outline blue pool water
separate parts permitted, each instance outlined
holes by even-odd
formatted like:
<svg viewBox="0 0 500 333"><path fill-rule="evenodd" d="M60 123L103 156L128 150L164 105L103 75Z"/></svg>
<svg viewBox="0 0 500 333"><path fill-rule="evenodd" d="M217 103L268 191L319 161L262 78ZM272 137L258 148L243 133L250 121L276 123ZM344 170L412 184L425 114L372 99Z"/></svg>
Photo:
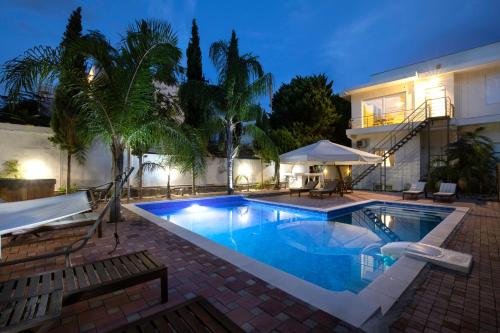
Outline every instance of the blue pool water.
<svg viewBox="0 0 500 333"><path fill-rule="evenodd" d="M213 241L250 257L332 291L342 291L346 290L357 293L394 263L391 259L380 254L380 247L390 241L417 241L421 239L447 216L454 209L380 202L323 212L306 209L292 208L282 205L258 202L240 197L221 197L208 199L185 201L140 204L139 207Z"/></svg>

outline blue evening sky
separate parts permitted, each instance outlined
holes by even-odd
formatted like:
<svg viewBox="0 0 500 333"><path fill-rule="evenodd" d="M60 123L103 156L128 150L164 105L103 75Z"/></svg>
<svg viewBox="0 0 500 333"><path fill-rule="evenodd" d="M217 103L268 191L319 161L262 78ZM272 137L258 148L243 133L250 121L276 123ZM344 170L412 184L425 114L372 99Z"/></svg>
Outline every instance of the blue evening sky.
<svg viewBox="0 0 500 333"><path fill-rule="evenodd" d="M297 75L325 73L334 81L334 91L339 92L350 87L365 83L372 73L500 40L500 0L376 0L363 1L293 0L282 1L260 0L247 1L225 0L142 0L0 0L0 63L19 55L26 49L40 44L56 46L59 42L71 11L79 5L83 7L84 29L99 30L114 42L118 42L128 24L139 18L158 18L170 21L178 35L180 48L185 51L189 38L192 18L196 18L199 24L205 76L215 82L215 74L208 57L209 46L214 40L229 39L231 29L235 29L239 37L241 51L258 55L266 71L271 72L275 79L275 88Z"/></svg>

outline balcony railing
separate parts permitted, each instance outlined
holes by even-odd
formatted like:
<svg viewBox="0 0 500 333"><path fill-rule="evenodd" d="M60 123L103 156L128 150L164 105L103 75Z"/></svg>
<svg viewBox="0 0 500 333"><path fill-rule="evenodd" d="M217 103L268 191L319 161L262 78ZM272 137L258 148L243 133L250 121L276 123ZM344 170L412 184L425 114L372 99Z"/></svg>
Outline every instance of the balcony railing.
<svg viewBox="0 0 500 333"><path fill-rule="evenodd" d="M378 115L372 115L355 118L351 118L351 128L364 128L378 126L397 124L402 122L406 118L407 112L405 111L399 111L395 112L390 112Z"/></svg>
<svg viewBox="0 0 500 333"><path fill-rule="evenodd" d="M410 109L408 110L401 110L393 112L388 112L377 115L371 115L360 117L350 119L350 128L364 128L388 125L393 125L408 121L407 117L415 110ZM427 113L426 117L440 117L444 116L453 117L453 105L448 97L440 97L442 98L429 99L424 103L427 109Z"/></svg>

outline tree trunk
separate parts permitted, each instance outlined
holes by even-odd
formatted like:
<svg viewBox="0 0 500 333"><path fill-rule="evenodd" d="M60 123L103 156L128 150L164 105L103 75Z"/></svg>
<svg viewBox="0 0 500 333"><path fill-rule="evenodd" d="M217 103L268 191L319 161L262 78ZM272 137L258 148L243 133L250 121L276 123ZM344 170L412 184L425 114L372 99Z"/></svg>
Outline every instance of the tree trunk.
<svg viewBox="0 0 500 333"><path fill-rule="evenodd" d="M192 171L192 195L196 195L196 176L195 169L193 166Z"/></svg>
<svg viewBox="0 0 500 333"><path fill-rule="evenodd" d="M227 143L226 141L227 165L227 192L229 195L234 193L233 182L233 140L232 125L228 123L226 130L226 135Z"/></svg>
<svg viewBox="0 0 500 333"><path fill-rule="evenodd" d="M71 181L71 161L72 155L68 149L67 154L67 167L66 186L66 194L68 194L70 193Z"/></svg>
<svg viewBox="0 0 500 333"><path fill-rule="evenodd" d="M264 189L264 170L263 161L261 157L260 159L261 175L261 189Z"/></svg>
<svg viewBox="0 0 500 333"><path fill-rule="evenodd" d="M131 149L132 148L128 147L127 152L127 172L129 172L131 168ZM130 199L131 192L130 181L130 176L127 180L127 203L129 203Z"/></svg>
<svg viewBox="0 0 500 333"><path fill-rule="evenodd" d="M114 172L113 179L115 191L112 199L113 203L110 208L110 222L115 223L121 221L121 204L120 200L121 194L117 190L117 189L121 181L116 178L123 175L124 161L124 155L123 148L121 148L119 144L113 144L112 148L113 162L113 170Z"/></svg>
<svg viewBox="0 0 500 333"><path fill-rule="evenodd" d="M280 165L279 161L275 161L275 182L274 189L279 190L280 188Z"/></svg>
<svg viewBox="0 0 500 333"><path fill-rule="evenodd" d="M138 157L138 161L139 165L138 174L139 180L138 178L139 195L139 199L142 199L143 197L143 156L141 153Z"/></svg>
<svg viewBox="0 0 500 333"><path fill-rule="evenodd" d="M167 193L166 195L167 199L171 199L171 195L170 178L171 178L170 175L170 167L167 175Z"/></svg>

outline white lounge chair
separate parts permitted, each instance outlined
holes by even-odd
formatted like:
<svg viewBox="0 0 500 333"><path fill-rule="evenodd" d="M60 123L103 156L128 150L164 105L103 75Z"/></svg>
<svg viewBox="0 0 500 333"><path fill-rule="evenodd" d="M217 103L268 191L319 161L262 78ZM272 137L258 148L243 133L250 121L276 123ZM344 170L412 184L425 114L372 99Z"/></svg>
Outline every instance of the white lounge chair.
<svg viewBox="0 0 500 333"><path fill-rule="evenodd" d="M395 258L397 258L403 255L416 259L426 261L439 266L464 273L469 273L472 265L472 255L442 248L424 243L416 242L392 242L381 247L381 253L385 256L389 256Z"/></svg>
<svg viewBox="0 0 500 333"><path fill-rule="evenodd" d="M433 193L433 200L435 201L438 199L444 199L442 198L450 199L454 196L458 197L456 191L456 184L454 183L441 183L440 185L439 192Z"/></svg>
<svg viewBox="0 0 500 333"><path fill-rule="evenodd" d="M410 188L407 190L402 192L402 196L403 200L405 199L405 195L412 197L417 197L422 194L424 194L426 183L424 182L420 182L420 181L415 184L412 184Z"/></svg>
<svg viewBox="0 0 500 333"><path fill-rule="evenodd" d="M91 204L88 199L86 192L78 192L72 194L24 201L0 203L0 236L8 234L20 235L19 234L59 228L78 226L92 223L97 219L97 214L91 213ZM102 237L102 230L98 230L99 237ZM1 250L1 237L0 239L0 252Z"/></svg>

